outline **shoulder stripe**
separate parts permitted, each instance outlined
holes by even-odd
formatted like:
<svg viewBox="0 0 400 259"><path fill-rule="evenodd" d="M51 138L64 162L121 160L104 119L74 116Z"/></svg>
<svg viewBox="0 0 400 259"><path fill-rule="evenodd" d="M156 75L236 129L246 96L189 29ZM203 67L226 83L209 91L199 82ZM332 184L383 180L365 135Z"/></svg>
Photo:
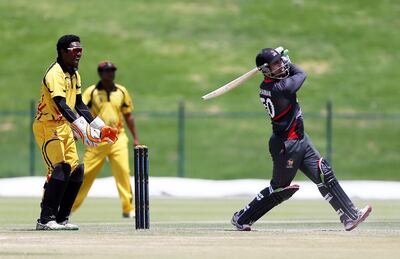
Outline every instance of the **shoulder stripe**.
<svg viewBox="0 0 400 259"><path fill-rule="evenodd" d="M125 100L126 96L125 97L125 92L117 85L115 85L118 90L122 92L124 100ZM129 105L124 102L122 106L125 107L129 107Z"/></svg>
<svg viewBox="0 0 400 259"><path fill-rule="evenodd" d="M45 73L42 82L43 80L43 83L49 91L51 94L51 92L46 83L46 79L45 81L46 76L50 70L50 69L54 67L54 65L58 62L53 62L48 68Z"/></svg>

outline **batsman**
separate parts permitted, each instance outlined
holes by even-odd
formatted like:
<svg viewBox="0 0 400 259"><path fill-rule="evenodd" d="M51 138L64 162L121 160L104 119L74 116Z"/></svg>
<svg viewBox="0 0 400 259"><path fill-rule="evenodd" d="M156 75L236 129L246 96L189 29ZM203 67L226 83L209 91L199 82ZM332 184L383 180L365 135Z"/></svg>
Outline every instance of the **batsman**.
<svg viewBox="0 0 400 259"><path fill-rule="evenodd" d="M264 189L247 205L233 215L231 222L238 230L249 231L254 223L274 207L288 199L299 189L299 185L290 185L299 169L316 184L320 193L330 204L337 213L346 231L350 231L366 219L372 210L372 206L368 205L362 209L358 209L352 202L339 183L329 162L321 156L312 143L310 137L305 133L302 112L296 95L303 85L306 78L306 73L296 65L292 64L286 52L271 48L264 48L256 57L256 66L264 75L264 79L260 85L259 94L261 101L271 120L273 133L269 141L269 149L273 162L273 170L270 186Z"/></svg>
<svg viewBox="0 0 400 259"><path fill-rule="evenodd" d="M84 171L83 164L79 164L79 160L72 129L76 132L87 146L97 146L100 142L114 143L117 139L117 129L108 126L98 117L94 118L82 100L81 91L81 80L78 70L79 62L82 56L83 49L80 43L80 38L75 35L64 35L57 42L58 58L47 70L43 78L41 86L41 97L33 125L33 131L43 159L47 168L47 179L44 186L44 191L41 203L41 213L36 225L36 230L77 230L78 226L68 222L71 209L83 181Z"/></svg>

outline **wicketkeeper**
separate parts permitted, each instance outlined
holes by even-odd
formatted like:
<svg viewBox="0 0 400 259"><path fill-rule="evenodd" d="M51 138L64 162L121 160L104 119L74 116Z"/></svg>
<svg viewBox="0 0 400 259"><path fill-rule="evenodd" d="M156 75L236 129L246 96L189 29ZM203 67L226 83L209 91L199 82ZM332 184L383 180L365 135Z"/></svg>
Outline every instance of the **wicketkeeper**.
<svg viewBox="0 0 400 259"><path fill-rule="evenodd" d="M298 169L299 169L316 184L321 194L330 204L338 214L345 230L350 231L367 218L373 208L369 205L361 209L357 209L340 185L328 161L321 156L312 143L308 135L304 132L304 128L302 112L298 102L296 94L300 89L306 78L305 72L290 62L288 55L271 48L264 48L256 57L256 64L259 70L266 76L260 86L259 96L271 120L273 133L269 141L269 149L273 162L273 172L270 186L264 189L247 205L233 215L231 222L238 230L249 231L254 223L271 209L289 198L299 189L299 185L290 185Z"/></svg>
<svg viewBox="0 0 400 259"><path fill-rule="evenodd" d="M117 138L117 129L108 126L98 117L94 118L88 110L87 106L83 103L81 93L81 80L78 71L78 66L83 50L80 43L80 37L73 35L64 35L57 41L57 49L58 55L57 60L47 70L43 78L41 86L41 98L33 126L33 131L43 159L47 168L47 180L44 186L44 192L41 204L41 212L36 226L36 230L77 230L78 226L68 222L71 209L83 180L84 170L83 164L79 164L79 160L72 129L79 135L85 145L95 146L102 142L114 143Z"/></svg>
<svg viewBox="0 0 400 259"><path fill-rule="evenodd" d="M134 118L132 114L133 108L133 102L126 88L114 82L117 67L109 61L104 61L99 64L97 69L100 79L98 83L87 88L83 94L83 100L90 109L91 113L101 118L108 124L118 129L118 141L112 145L100 145L97 147L87 147L84 155L85 175L83 183L72 209L74 211L80 206L87 195L96 177L107 159L110 163L112 172L116 182L117 188L122 204L122 216L126 218L131 218L135 216L132 200L133 195L130 180L129 155L128 138L125 132L124 119L133 137L134 145L139 145L138 135L136 130Z"/></svg>

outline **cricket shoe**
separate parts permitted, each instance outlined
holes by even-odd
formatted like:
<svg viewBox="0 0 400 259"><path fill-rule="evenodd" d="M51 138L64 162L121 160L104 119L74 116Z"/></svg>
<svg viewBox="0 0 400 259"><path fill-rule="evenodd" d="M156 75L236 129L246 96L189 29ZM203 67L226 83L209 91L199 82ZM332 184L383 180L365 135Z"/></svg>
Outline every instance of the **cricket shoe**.
<svg viewBox="0 0 400 259"><path fill-rule="evenodd" d="M64 221L57 224L59 224L64 226L64 229L62 230L79 230L79 226L75 224L69 223L69 221L67 220Z"/></svg>
<svg viewBox="0 0 400 259"><path fill-rule="evenodd" d="M251 231L251 225L249 224L240 224L238 223L239 215L238 217L239 212L235 212L231 220L231 224L236 227L237 230L242 231Z"/></svg>
<svg viewBox="0 0 400 259"><path fill-rule="evenodd" d="M358 218L355 220L353 220L349 219L344 221L344 227L346 231L350 231L354 229L368 217L372 210L372 206L368 205L363 208L364 209L359 210L358 214Z"/></svg>
<svg viewBox="0 0 400 259"><path fill-rule="evenodd" d="M131 211L127 213L123 212L122 215L123 218L131 218L129 219L135 218L135 212L136 211L132 210Z"/></svg>
<svg viewBox="0 0 400 259"><path fill-rule="evenodd" d="M55 220L50 221L44 224L39 221L41 220L38 220L36 226L36 230L64 230L65 228L65 226L57 223Z"/></svg>

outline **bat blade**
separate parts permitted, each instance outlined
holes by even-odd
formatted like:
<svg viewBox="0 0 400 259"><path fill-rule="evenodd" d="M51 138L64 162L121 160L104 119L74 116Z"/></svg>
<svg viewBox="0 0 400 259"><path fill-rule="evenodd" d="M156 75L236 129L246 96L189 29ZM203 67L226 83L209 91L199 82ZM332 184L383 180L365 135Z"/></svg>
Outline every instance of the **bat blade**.
<svg viewBox="0 0 400 259"><path fill-rule="evenodd" d="M239 86L244 82L246 81L252 77L258 72L258 68L257 67L251 70L239 77L230 82L215 90L203 96L202 97L203 100L208 100L221 95Z"/></svg>

